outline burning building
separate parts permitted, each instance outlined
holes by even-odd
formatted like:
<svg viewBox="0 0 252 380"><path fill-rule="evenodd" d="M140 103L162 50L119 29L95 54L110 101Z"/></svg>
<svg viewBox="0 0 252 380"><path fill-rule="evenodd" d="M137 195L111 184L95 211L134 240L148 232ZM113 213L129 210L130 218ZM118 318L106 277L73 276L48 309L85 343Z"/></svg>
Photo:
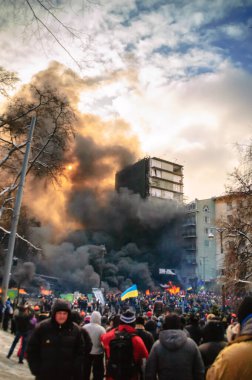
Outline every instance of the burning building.
<svg viewBox="0 0 252 380"><path fill-rule="evenodd" d="M115 187L118 192L120 188L127 188L135 193L140 194L142 198L153 197L164 199L174 200L181 204L183 201L183 166L155 157L149 157L141 160L132 165L128 166L122 170L116 173Z"/></svg>
<svg viewBox="0 0 252 380"><path fill-rule="evenodd" d="M59 158L63 169L57 173L57 184L39 176L28 176L26 186L24 201L29 213L38 223L29 230L30 240L42 249L42 253L29 258L35 262L37 272L42 273L49 278L57 277L61 286L67 291L78 290L82 292L88 292L94 287L114 288L123 290L135 282L140 289L154 289L158 282L158 268L175 268L179 266L183 248L182 243L177 237L177 231L180 231L184 212L181 206L183 195L183 183L182 166L156 158L146 158L136 163L136 158L142 155L139 141L131 132L131 126L121 119L104 120L96 114L83 113L78 106L81 93L91 89L99 88L99 82L93 83L86 82L75 73L54 61L49 68L33 77L31 84L41 91L49 87L55 89L65 97L75 110L74 126L75 134L68 147ZM31 92L27 98L27 86L20 90L20 98L28 99L33 96ZM116 189L125 187L116 193L114 182L116 172ZM107 247L105 255L102 246ZM163 201L173 199L178 202ZM112 75L108 80L114 80ZM41 123L47 122L42 118Z"/></svg>

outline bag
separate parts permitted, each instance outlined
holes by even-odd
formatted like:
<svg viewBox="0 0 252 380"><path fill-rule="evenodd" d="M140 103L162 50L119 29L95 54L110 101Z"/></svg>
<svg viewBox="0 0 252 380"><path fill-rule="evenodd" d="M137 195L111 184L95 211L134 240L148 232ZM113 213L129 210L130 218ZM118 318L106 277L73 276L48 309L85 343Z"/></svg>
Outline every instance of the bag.
<svg viewBox="0 0 252 380"><path fill-rule="evenodd" d="M110 347L110 357L108 361L107 371L107 375L111 377L116 380L129 380L136 374L138 370L137 365L134 361L133 350L132 337L137 335L135 334L131 334L125 331L121 331L115 330L115 338L111 340L109 345Z"/></svg>

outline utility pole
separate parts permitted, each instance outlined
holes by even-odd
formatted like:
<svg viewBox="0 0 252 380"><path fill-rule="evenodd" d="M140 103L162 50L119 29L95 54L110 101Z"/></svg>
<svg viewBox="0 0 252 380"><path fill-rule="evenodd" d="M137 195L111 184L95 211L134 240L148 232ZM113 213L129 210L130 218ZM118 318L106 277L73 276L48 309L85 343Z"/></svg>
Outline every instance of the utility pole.
<svg viewBox="0 0 252 380"><path fill-rule="evenodd" d="M36 122L36 116L32 117L26 148L26 149L21 172L20 181L18 188L13 212L11 228L8 244L8 248L7 255L5 259L5 263L3 276L2 287L2 300L4 304L6 302L9 283L13 258L13 254L15 245L15 241L17 229L20 213L23 192L25 181L28 164L31 145L34 130Z"/></svg>

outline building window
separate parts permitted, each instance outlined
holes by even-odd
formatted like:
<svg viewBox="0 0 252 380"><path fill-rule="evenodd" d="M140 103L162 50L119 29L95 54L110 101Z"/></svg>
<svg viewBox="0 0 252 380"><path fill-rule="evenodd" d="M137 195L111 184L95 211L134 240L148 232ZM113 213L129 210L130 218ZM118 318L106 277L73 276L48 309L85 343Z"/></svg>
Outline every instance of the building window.
<svg viewBox="0 0 252 380"><path fill-rule="evenodd" d="M205 217L205 223L210 223L210 217L206 216Z"/></svg>
<svg viewBox="0 0 252 380"><path fill-rule="evenodd" d="M176 184L173 184L173 190L177 192L181 192L181 186Z"/></svg>
<svg viewBox="0 0 252 380"><path fill-rule="evenodd" d="M162 192L162 196L167 199L173 199L174 195L172 192L167 191L163 190Z"/></svg>
<svg viewBox="0 0 252 380"><path fill-rule="evenodd" d="M152 159L151 162L151 166L156 166L154 167L162 168L162 166L161 161L155 160Z"/></svg>
<svg viewBox="0 0 252 380"><path fill-rule="evenodd" d="M161 189L151 188L151 195L155 197L161 197Z"/></svg>
<svg viewBox="0 0 252 380"><path fill-rule="evenodd" d="M162 174L161 170L154 168L151 169L151 174L153 177L157 177L162 178Z"/></svg>
<svg viewBox="0 0 252 380"><path fill-rule="evenodd" d="M205 240L204 243L205 247L209 247L209 240Z"/></svg>
<svg viewBox="0 0 252 380"><path fill-rule="evenodd" d="M204 213L205 212L209 212L209 208L206 204L203 208Z"/></svg>

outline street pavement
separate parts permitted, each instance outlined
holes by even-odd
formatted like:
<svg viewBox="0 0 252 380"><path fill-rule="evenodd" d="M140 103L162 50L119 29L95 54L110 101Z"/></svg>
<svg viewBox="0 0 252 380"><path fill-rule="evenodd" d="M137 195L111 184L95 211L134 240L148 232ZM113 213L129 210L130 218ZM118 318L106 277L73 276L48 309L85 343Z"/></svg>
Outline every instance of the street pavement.
<svg viewBox="0 0 252 380"><path fill-rule="evenodd" d="M17 354L19 343L18 343L14 352L10 359L7 359L6 356L13 340L14 339L14 335L4 331L0 327L0 380L34 380L35 378L31 373L28 367L27 361L25 359L23 364L19 364Z"/></svg>

